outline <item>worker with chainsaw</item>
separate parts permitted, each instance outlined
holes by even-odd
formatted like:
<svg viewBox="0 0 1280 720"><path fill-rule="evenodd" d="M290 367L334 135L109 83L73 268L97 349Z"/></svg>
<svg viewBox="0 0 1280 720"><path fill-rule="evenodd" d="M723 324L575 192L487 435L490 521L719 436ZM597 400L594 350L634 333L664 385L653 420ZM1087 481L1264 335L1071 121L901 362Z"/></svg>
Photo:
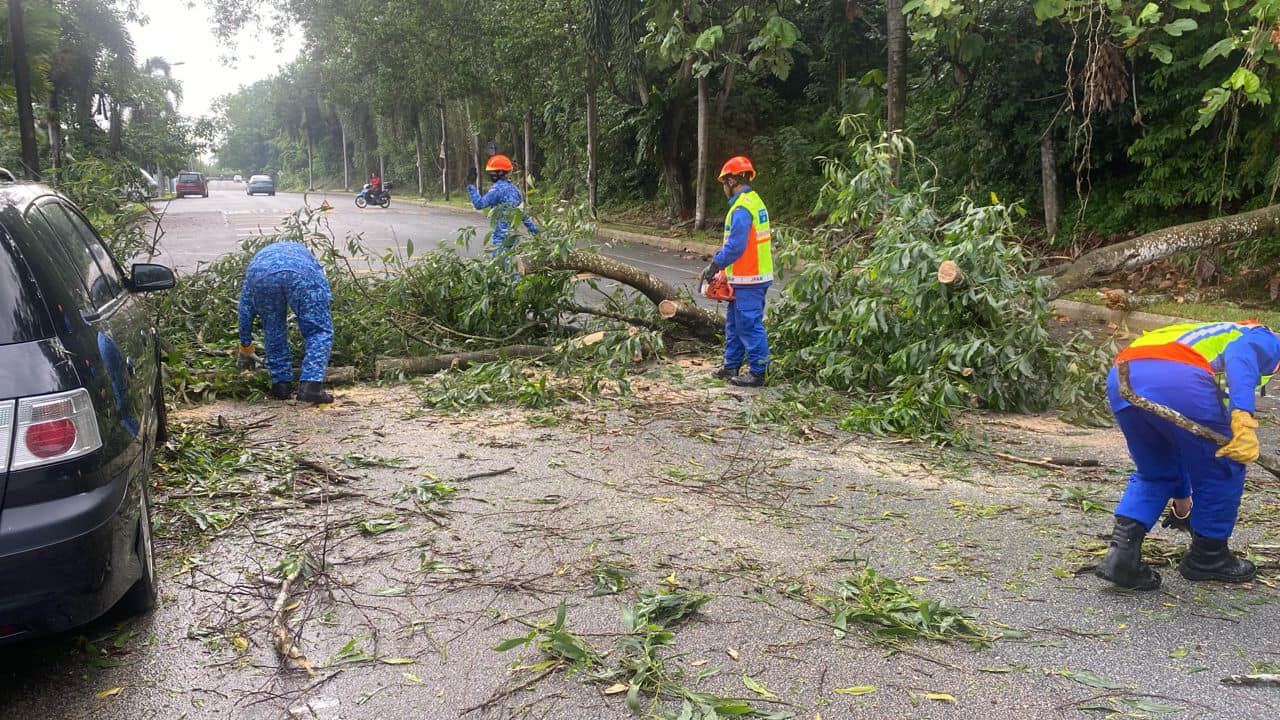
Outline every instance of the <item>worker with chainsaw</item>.
<svg viewBox="0 0 1280 720"><path fill-rule="evenodd" d="M1255 394L1280 367L1280 340L1269 328L1253 322L1180 323L1144 334L1119 354L1107 380L1108 398L1136 467L1115 510L1115 522L1110 547L1095 574L1121 587L1152 591L1160 586L1160 575L1140 558L1143 539L1171 499L1175 500L1166 525L1187 517L1192 537L1190 548L1177 567L1185 579L1239 583L1251 581L1257 572L1254 563L1235 557L1227 545L1235 524L1244 486L1245 466L1259 457L1258 422L1254 417ZM1229 439L1222 446L1126 401L1121 395L1120 366L1127 367L1134 395L1176 411L1190 420Z"/></svg>
<svg viewBox="0 0 1280 720"><path fill-rule="evenodd" d="M770 354L766 332L763 324L766 293L773 280L770 219L765 205L749 184L756 176L750 160L744 156L735 156L725 162L718 176L730 205L725 221L723 245L702 273L702 279L713 291L708 296L717 296L716 287L727 282L728 290L720 299L729 299L725 325L726 344L723 365L712 374L739 387L759 387L764 385ZM744 361L748 364L748 371L739 374Z"/></svg>
<svg viewBox="0 0 1280 720"><path fill-rule="evenodd" d="M276 242L266 246L256 253L249 264L239 300L238 313L239 349L236 366L242 370L253 370L258 362L253 343L254 317L262 317L266 363L272 384L270 392L273 398L286 399L292 397L293 363L287 332L287 313L291 309L297 319L305 347L297 400L315 404L333 402L333 397L322 387L332 347L331 291L322 267L306 246L295 242Z"/></svg>
<svg viewBox="0 0 1280 720"><path fill-rule="evenodd" d="M467 178L467 189L474 208L480 210L494 208L492 215L494 226L491 236L491 254L496 255L515 246L515 238L512 227L517 216L531 234L538 234L538 228L524 211L524 199L519 189L506 178L513 169L512 161L505 155L498 154L489 158L484 167L493 185L485 195L481 196L475 186L477 173L474 167L469 170Z"/></svg>

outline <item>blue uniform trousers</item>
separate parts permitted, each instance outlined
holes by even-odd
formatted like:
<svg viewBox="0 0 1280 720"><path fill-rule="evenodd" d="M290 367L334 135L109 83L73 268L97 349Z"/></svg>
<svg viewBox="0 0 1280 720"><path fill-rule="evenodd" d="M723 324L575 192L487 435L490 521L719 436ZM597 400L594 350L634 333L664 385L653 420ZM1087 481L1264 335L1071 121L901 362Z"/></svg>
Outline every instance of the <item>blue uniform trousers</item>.
<svg viewBox="0 0 1280 720"><path fill-rule="evenodd" d="M1113 413L1124 435L1136 469L1130 478L1114 514L1140 521L1150 530L1171 498L1192 496L1194 502L1189 524L1196 533L1210 538L1227 539L1233 531L1244 487L1245 467L1236 461L1215 457L1217 445L1131 405L1119 397L1117 370L1113 367L1108 377L1107 390ZM1129 361L1132 386L1138 395L1173 409L1194 421L1229 437L1231 433L1228 413L1213 376L1202 369L1173 361L1146 359Z"/></svg>
<svg viewBox="0 0 1280 720"><path fill-rule="evenodd" d="M763 322L767 291L771 283L766 283L743 285L732 285L735 299L729 303L726 315L725 330L726 343L724 355L724 366L728 368L738 368L748 359L751 372L763 375L769 362L770 352Z"/></svg>

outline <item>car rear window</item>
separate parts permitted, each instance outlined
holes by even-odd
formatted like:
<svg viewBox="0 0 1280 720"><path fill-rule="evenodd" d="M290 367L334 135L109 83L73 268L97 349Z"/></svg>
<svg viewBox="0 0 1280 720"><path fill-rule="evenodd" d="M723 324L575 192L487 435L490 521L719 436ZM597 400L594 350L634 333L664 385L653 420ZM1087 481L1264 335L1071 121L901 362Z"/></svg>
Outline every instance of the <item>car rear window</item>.
<svg viewBox="0 0 1280 720"><path fill-rule="evenodd" d="M0 345L4 345L44 339L54 336L41 298L36 290L30 271L7 230L0 224Z"/></svg>
<svg viewBox="0 0 1280 720"><path fill-rule="evenodd" d="M271 177L264 175L256 175L251 177L250 182L271 182Z"/></svg>
<svg viewBox="0 0 1280 720"><path fill-rule="evenodd" d="M178 182L198 182L200 178L199 174L189 173L185 173L178 176Z"/></svg>

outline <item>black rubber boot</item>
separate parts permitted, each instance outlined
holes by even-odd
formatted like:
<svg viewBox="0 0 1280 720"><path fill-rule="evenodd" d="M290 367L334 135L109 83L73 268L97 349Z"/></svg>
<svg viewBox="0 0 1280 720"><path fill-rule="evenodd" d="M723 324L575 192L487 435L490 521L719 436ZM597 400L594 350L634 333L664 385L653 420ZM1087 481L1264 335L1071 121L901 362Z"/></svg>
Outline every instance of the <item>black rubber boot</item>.
<svg viewBox="0 0 1280 720"><path fill-rule="evenodd" d="M1123 588L1145 591L1159 589L1161 582L1160 575L1141 559L1141 546L1147 530L1143 524L1131 518L1117 515L1109 550L1094 574Z"/></svg>
<svg viewBox="0 0 1280 720"><path fill-rule="evenodd" d="M299 385L299 390L297 396L298 401L316 404L333 403L333 396L324 390L323 383L314 381L302 381Z"/></svg>
<svg viewBox="0 0 1280 720"><path fill-rule="evenodd" d="M1256 574L1256 566L1252 562L1238 558L1230 551L1227 539L1213 539L1192 532L1192 542L1189 550L1179 563L1178 570L1183 577L1192 581L1203 581L1210 580L1231 583L1244 583L1253 580Z"/></svg>
<svg viewBox="0 0 1280 720"><path fill-rule="evenodd" d="M758 374L753 371L749 370L746 373L730 378L729 382L734 385L740 387L763 387L766 383L764 373Z"/></svg>
<svg viewBox="0 0 1280 720"><path fill-rule="evenodd" d="M274 383L271 388L270 394L273 398L281 400L287 400L293 395L292 383L286 381Z"/></svg>
<svg viewBox="0 0 1280 720"><path fill-rule="evenodd" d="M723 366L711 373L711 377L724 380L729 380L735 377L739 374L739 368L731 368Z"/></svg>

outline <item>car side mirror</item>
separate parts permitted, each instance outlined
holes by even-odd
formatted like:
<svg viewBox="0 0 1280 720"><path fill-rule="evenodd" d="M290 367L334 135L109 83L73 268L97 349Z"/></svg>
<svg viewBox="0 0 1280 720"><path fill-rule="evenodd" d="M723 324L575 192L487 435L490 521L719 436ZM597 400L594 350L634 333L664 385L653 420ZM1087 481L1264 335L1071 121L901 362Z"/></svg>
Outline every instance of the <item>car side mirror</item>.
<svg viewBox="0 0 1280 720"><path fill-rule="evenodd" d="M130 289L134 292L150 292L170 289L176 286L175 275L169 267L163 265L146 263L134 263L131 269Z"/></svg>

